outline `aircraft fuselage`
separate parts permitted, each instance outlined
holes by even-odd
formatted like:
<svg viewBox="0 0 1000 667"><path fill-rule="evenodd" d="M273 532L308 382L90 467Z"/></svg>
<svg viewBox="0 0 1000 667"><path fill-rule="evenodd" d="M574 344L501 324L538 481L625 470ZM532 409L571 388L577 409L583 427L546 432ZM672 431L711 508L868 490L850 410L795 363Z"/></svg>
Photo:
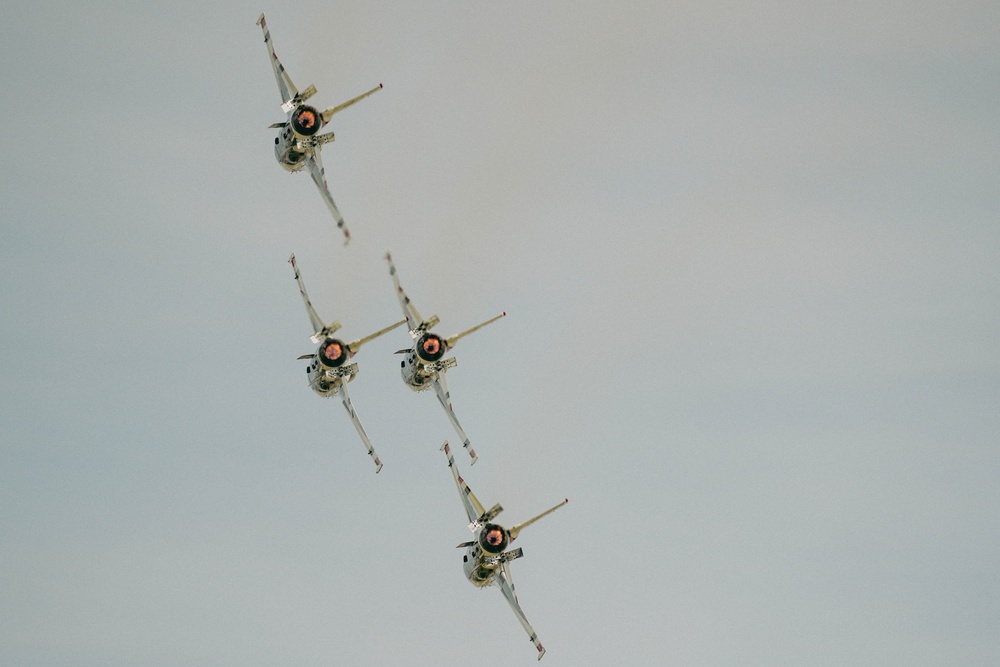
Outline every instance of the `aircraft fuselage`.
<svg viewBox="0 0 1000 667"><path fill-rule="evenodd" d="M346 364L351 355L347 345L338 339L327 337L318 349L314 358L307 367L306 371L308 375L310 387L321 396L328 397L334 394L340 385L353 380L357 373L357 364Z"/></svg>
<svg viewBox="0 0 1000 667"><path fill-rule="evenodd" d="M415 391L421 391L431 386L431 381L442 371L457 365L455 358L443 358L449 349L446 341L436 334L429 332L424 332L416 342L413 349L407 352L401 364L401 374L406 385Z"/></svg>
<svg viewBox="0 0 1000 667"><path fill-rule="evenodd" d="M475 540L468 548L463 560L463 568L467 579L474 585L480 588L488 586L494 583L494 576L502 561L501 555L511 541L508 531L498 524L488 522L477 531Z"/></svg>
<svg viewBox="0 0 1000 667"><path fill-rule="evenodd" d="M315 149L316 140L314 138L324 124L320 112L312 106L302 104L289 111L287 122L279 125L280 132L275 139L275 155L278 162L282 167L291 172L300 171L305 165L305 161Z"/></svg>

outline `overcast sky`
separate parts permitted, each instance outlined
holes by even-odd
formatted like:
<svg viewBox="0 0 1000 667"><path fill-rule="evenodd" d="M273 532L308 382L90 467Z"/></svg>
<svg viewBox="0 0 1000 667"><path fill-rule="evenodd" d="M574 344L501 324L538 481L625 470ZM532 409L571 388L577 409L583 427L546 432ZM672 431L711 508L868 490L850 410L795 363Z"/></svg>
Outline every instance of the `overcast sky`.
<svg viewBox="0 0 1000 667"><path fill-rule="evenodd" d="M512 572L521 604L547 650L545 665L992 665L1000 663L1000 167L1000 7L994 2L697 2L319 3L45 3L5 0L0 25L2 116L0 179L0 663L14 665L532 665L536 653L498 590L479 591L464 580L459 544L471 536L439 444L457 438L433 395L405 388L393 352L411 343L399 329L363 347L351 398L386 467L377 475L340 403L311 393L298 355L312 352L311 330L286 260L293 250L320 317L340 320L347 341L391 324L401 316L383 256L391 248L403 285L423 315L437 314L447 336L505 310L509 316L460 342L448 379L456 411L481 458L474 468L456 451L459 469L484 504L503 503L502 523L513 526L568 496L570 505L521 533ZM317 107L334 106L382 82L385 89L335 117L324 155L330 188L354 236L347 248L308 176L286 174L274 161L272 124L284 117L256 17L265 10L277 53L300 89L315 83Z"/></svg>

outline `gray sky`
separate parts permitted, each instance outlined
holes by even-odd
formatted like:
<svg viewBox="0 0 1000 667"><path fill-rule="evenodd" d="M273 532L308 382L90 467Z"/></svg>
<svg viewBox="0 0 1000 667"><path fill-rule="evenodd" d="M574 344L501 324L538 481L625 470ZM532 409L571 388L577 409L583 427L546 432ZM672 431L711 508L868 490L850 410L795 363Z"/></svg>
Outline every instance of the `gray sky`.
<svg viewBox="0 0 1000 667"><path fill-rule="evenodd" d="M596 2L432 3L296 3L295 8L215 1L154 6L103 2L61 6L15 0L3 4L3 220L0 247L0 663L20 665L531 664L535 653L498 591L478 592L462 578L460 543L470 536L439 443L456 437L432 394L405 389L393 353L410 340L397 330L363 348L351 397L386 466L377 477L339 403L312 395L296 356L314 350L287 258L294 250L317 310L355 339L400 317L382 254L391 247L404 285L423 315L438 314L446 336L506 309L508 317L460 343L449 382L457 412L481 457L474 469L458 454L458 466L484 504L502 502L510 526L569 496L570 505L521 534L525 557L511 565L520 601L548 650L545 665L984 665L1000 663L1000 491L1000 171L1000 10L995 3L632 3L627 10ZM382 82L385 90L334 118L337 140L323 151L331 188L355 238L346 250L308 176L286 174L273 160L271 123L283 118L256 17L265 9L277 51L299 88L316 84L318 106L335 105Z"/></svg>

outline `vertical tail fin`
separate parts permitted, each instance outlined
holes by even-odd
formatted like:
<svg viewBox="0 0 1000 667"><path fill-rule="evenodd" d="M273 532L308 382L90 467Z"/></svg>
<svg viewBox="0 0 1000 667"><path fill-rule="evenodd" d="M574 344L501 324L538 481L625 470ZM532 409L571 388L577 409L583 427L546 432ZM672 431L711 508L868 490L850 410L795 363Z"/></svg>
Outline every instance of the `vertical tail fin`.
<svg viewBox="0 0 1000 667"><path fill-rule="evenodd" d="M354 98L335 107L329 108L323 111L321 115L323 124L327 124L334 114L377 92L383 88L381 83L374 88Z"/></svg>
<svg viewBox="0 0 1000 667"><path fill-rule="evenodd" d="M401 320L372 334L354 341L350 342L347 346L352 355L356 353L363 344L372 340L402 325L407 321Z"/></svg>
<svg viewBox="0 0 1000 667"><path fill-rule="evenodd" d="M446 339L447 346L450 348L454 346L457 341L463 337L473 333L505 316L506 312L504 310L501 314L479 324L463 332L454 335Z"/></svg>
<svg viewBox="0 0 1000 667"><path fill-rule="evenodd" d="M512 542L518 535L521 530L558 509L568 503L568 499L564 499L563 501L535 517L513 527L508 531L510 536Z"/></svg>

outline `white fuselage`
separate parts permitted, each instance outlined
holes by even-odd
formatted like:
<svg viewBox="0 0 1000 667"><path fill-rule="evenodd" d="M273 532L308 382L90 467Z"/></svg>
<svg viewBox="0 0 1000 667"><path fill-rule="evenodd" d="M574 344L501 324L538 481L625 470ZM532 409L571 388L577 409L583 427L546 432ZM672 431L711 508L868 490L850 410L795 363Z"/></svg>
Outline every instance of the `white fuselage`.
<svg viewBox="0 0 1000 667"><path fill-rule="evenodd" d="M305 166L306 159L315 151L315 136L324 124L320 113L313 107L306 105L300 105L289 111L287 121L280 127L280 131L275 140L275 155L277 160L282 167L291 172L297 172Z"/></svg>
<svg viewBox="0 0 1000 667"><path fill-rule="evenodd" d="M283 168L290 172L298 172L303 168L312 149L299 144L299 138L286 126L275 139L275 155L278 162Z"/></svg>
<svg viewBox="0 0 1000 667"><path fill-rule="evenodd" d="M328 397L332 396L343 382L343 378L337 376L331 377L327 375L328 369L324 368L318 361L312 361L307 370L310 387L318 394L324 397Z"/></svg>
<svg viewBox="0 0 1000 667"><path fill-rule="evenodd" d="M430 387L436 372L428 372L425 364L417 355L416 350L411 350L406 353L401 365L401 374L404 381L408 387L415 391L421 391Z"/></svg>
<svg viewBox="0 0 1000 667"><path fill-rule="evenodd" d="M511 541L508 531L499 525L492 523L486 523L476 533L476 538L468 548L463 560L463 569L468 580L474 585L481 588L493 584L496 570L501 564L500 556Z"/></svg>
<svg viewBox="0 0 1000 667"><path fill-rule="evenodd" d="M466 578L474 585L481 588L492 585L497 565L489 566L482 563L483 550L477 544L472 546L468 547L464 560L463 567Z"/></svg>
<svg viewBox="0 0 1000 667"><path fill-rule="evenodd" d="M357 373L357 365L346 363L352 355L342 341L332 338L327 338L320 346L306 370L308 375L310 387L321 396L328 397L332 396L343 383L352 381Z"/></svg>
<svg viewBox="0 0 1000 667"><path fill-rule="evenodd" d="M424 390L431 386L431 382L441 372L456 365L455 358L444 358L449 349L448 343L442 338L436 334L425 331L415 342L413 349L407 351L401 365L401 375L407 386L416 391Z"/></svg>

